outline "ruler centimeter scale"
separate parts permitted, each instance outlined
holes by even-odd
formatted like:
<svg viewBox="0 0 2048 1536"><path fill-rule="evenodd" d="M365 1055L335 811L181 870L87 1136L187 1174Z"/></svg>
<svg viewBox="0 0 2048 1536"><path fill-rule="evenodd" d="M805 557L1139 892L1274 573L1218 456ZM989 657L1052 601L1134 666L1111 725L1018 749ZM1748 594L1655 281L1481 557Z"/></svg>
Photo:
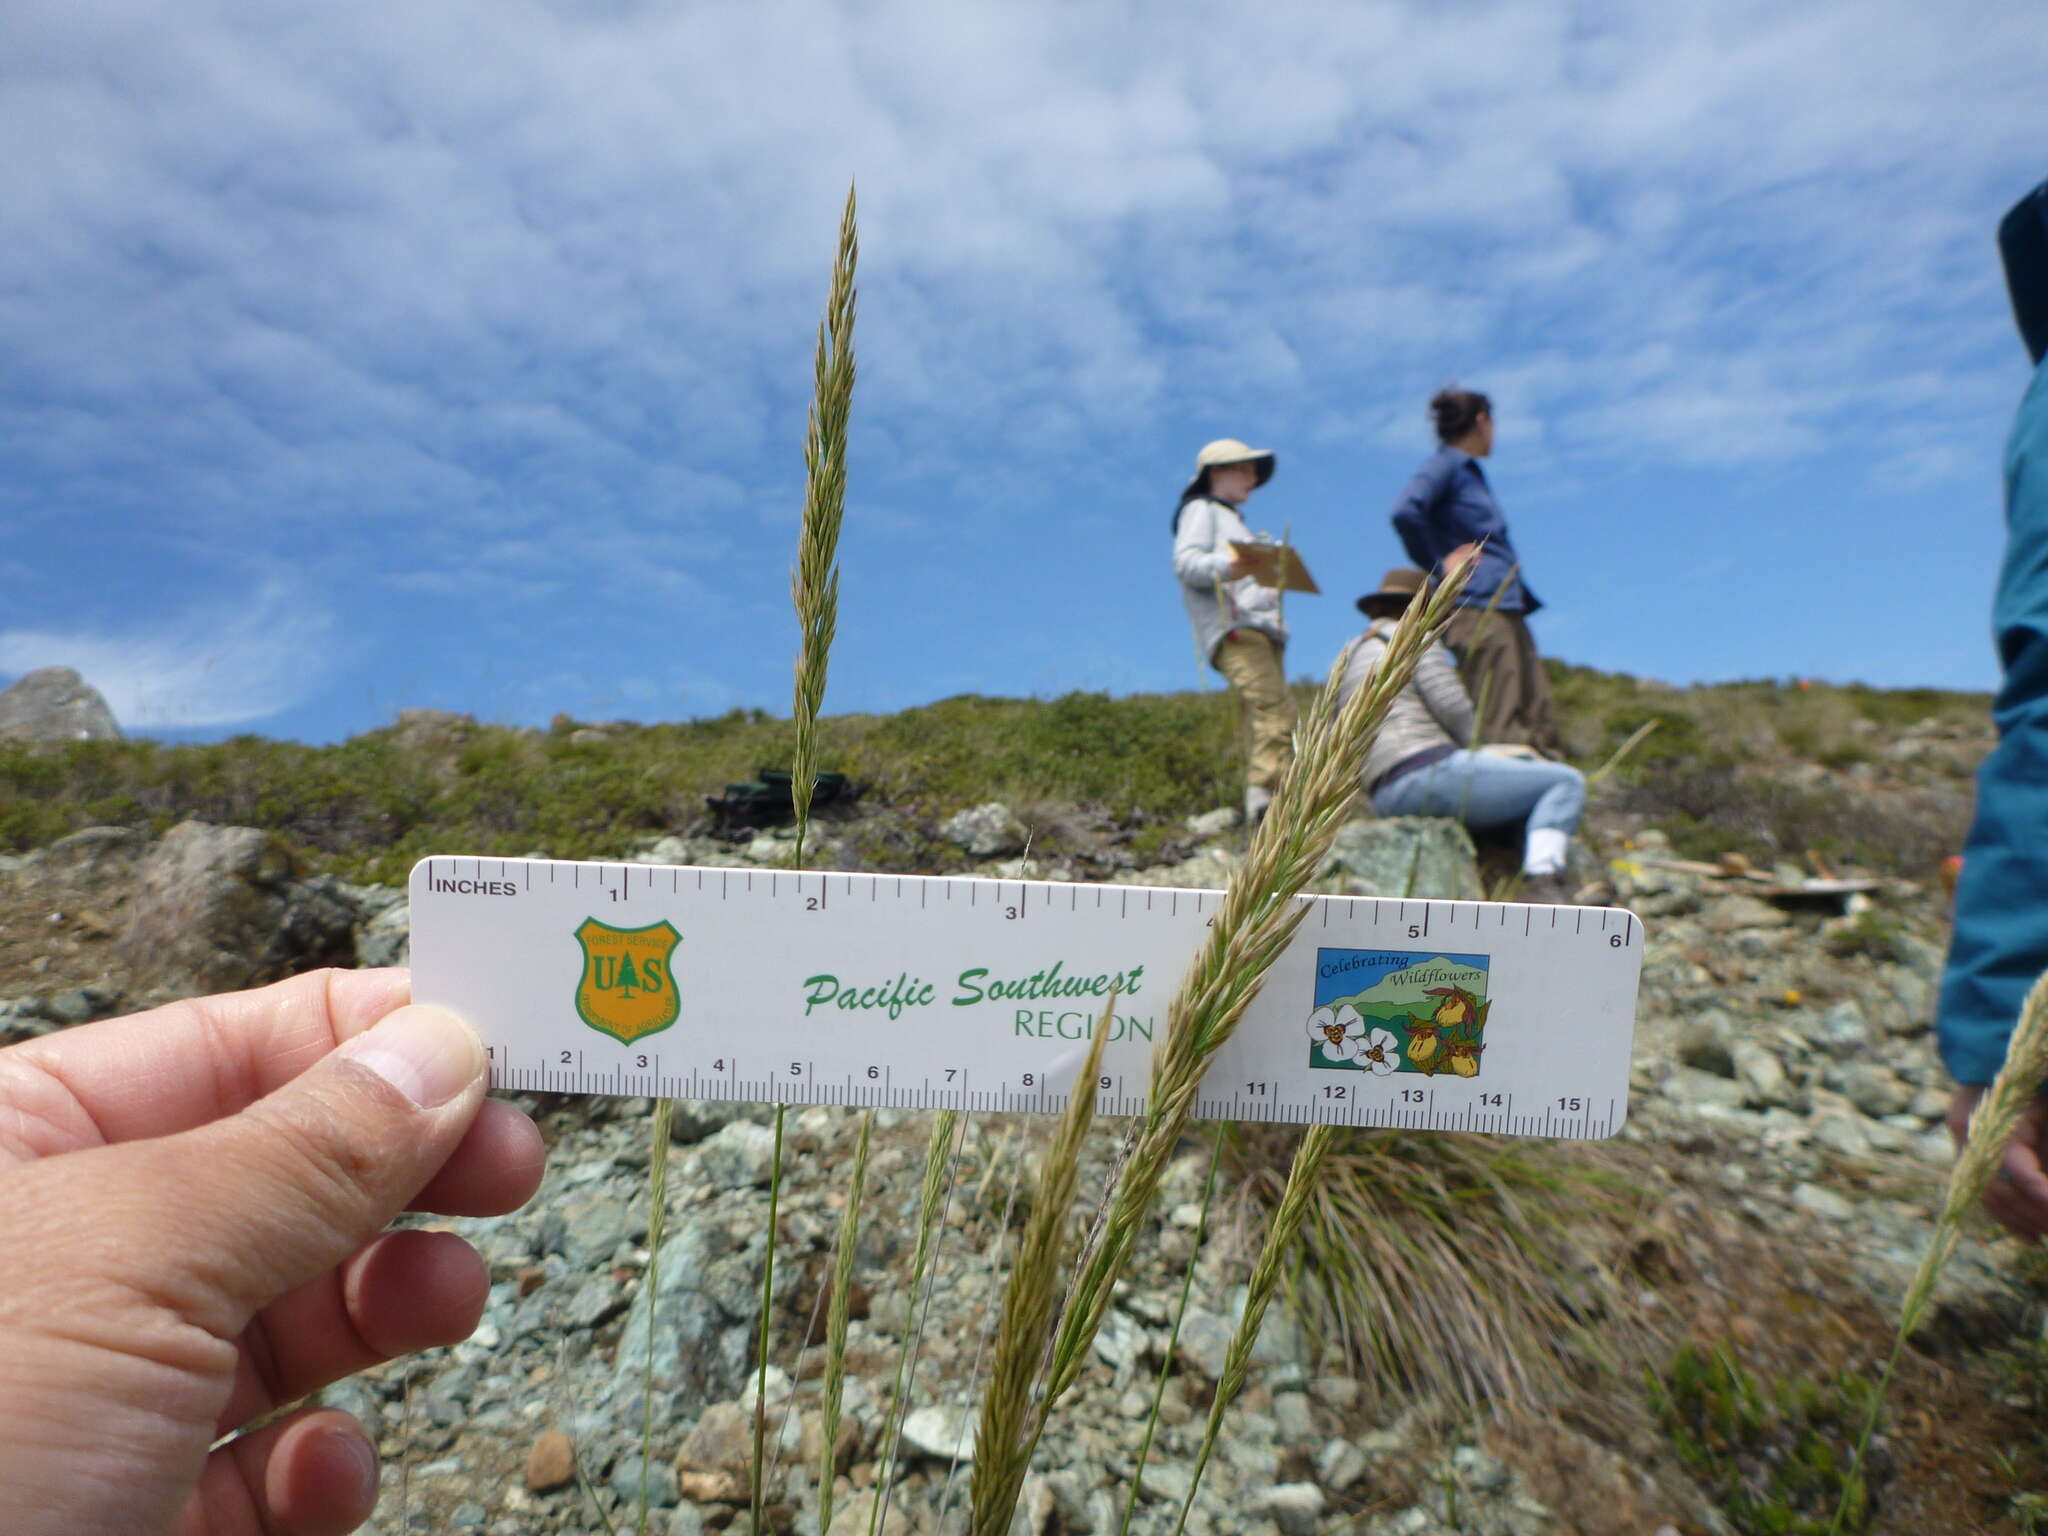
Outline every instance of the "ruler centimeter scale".
<svg viewBox="0 0 2048 1536"><path fill-rule="evenodd" d="M1101 1114L1143 1113L1152 1051L1165 1040L1169 1004L1224 900L1220 891L1026 881L435 856L419 862L410 879L414 998L462 1013L486 1038L497 1089L917 1109L1055 1113L1063 1110L1113 987L1110 1032L1094 1087ZM1301 925L1204 1077L1196 1117L1583 1138L1610 1137L1625 1120L1643 924L1623 909L1313 895Z"/></svg>

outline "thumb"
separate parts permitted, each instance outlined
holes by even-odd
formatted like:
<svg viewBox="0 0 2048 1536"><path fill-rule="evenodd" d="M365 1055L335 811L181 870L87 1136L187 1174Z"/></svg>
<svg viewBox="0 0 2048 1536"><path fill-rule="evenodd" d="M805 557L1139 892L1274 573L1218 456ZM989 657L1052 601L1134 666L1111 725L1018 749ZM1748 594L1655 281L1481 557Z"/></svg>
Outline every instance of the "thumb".
<svg viewBox="0 0 2048 1536"><path fill-rule="evenodd" d="M332 1268L376 1235L424 1187L459 1144L485 1097L486 1052L470 1026L444 1009L415 1005L396 1010L280 1088L233 1115L153 1144L155 1155L167 1163L155 1173L155 1264L194 1283L182 1299L187 1319L222 1337L234 1337L262 1305Z"/></svg>

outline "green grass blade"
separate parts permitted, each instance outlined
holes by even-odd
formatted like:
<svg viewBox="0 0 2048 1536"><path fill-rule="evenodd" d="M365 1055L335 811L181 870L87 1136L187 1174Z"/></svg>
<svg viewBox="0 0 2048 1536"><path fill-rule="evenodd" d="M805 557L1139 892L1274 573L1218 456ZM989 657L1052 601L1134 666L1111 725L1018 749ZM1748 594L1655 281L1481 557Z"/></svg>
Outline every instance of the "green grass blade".
<svg viewBox="0 0 2048 1536"><path fill-rule="evenodd" d="M1275 1213L1250 1278L1244 1314L1226 1351L1224 1371L1215 1392L1188 1489L1175 1528L1175 1536L1183 1532L1218 1437L1227 1407L1241 1388L1266 1312L1284 1273L1286 1256L1309 1209L1318 1174L1336 1136L1330 1125L1316 1125L1305 1134L1295 1156L1281 1203Z"/></svg>
<svg viewBox="0 0 2048 1536"><path fill-rule="evenodd" d="M1155 1436L1165 1390L1173 1372L1178 1341L1190 1300L1194 1276L1200 1256L1222 1151L1224 1127L1219 1124L1212 1135L1212 1151L1204 1186L1199 1216L1165 1353L1159 1370L1142 1440L1131 1476L1126 1505L1119 1526L1118 1536L1129 1536L1144 1473Z"/></svg>
<svg viewBox="0 0 2048 1536"><path fill-rule="evenodd" d="M647 1324L647 1355L643 1375L643 1410L641 1430L642 1477L636 1536L646 1536L649 1516L649 1486L652 1480L646 1471L653 1465L652 1450L656 1357L655 1345L659 1295L658 1282L661 1247L665 1228L668 1153L671 1141L674 1101L663 1097L654 1104L650 1141L648 1260L642 1284L648 1299Z"/></svg>
<svg viewBox="0 0 2048 1536"><path fill-rule="evenodd" d="M818 1528L822 1532L830 1529L836 1467L836 1446L843 1402L846 1342L856 1246L859 1238L861 1211L874 1118L872 1110L862 1114L847 1200L837 1235L828 1321L821 1424L823 1444L818 1485Z"/></svg>

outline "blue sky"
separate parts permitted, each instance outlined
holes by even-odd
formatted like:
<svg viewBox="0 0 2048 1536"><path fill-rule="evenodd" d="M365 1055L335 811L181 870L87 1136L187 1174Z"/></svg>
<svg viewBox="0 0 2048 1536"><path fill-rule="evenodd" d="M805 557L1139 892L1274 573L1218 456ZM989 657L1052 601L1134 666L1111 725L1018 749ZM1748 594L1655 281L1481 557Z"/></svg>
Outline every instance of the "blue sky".
<svg viewBox="0 0 2048 1536"><path fill-rule="evenodd" d="M1247 507L1254 526L1290 527L1329 595L1292 601L1291 670L1318 674L1354 626L1349 598L1399 559L1386 511L1430 443L1423 401L1450 379L1493 394L1501 435L1490 471L1545 611L1535 629L1549 654L1680 682L1772 674L1978 688L1995 681L1985 615L1999 545L1998 454L2026 373L1995 263L1995 219L2048 169L2048 29L2034 0L1669 6L1481 0L1303 5L358 0L346 7L13 0L0 102L0 205L0 681L47 663L79 667L137 733L341 738L420 704L512 723L787 710L795 626L787 608L812 341L846 183L862 196L860 368L830 711L898 708L950 694L1177 689L1201 680L1168 563L1167 515L1199 444L1229 434L1278 451L1279 474Z"/></svg>

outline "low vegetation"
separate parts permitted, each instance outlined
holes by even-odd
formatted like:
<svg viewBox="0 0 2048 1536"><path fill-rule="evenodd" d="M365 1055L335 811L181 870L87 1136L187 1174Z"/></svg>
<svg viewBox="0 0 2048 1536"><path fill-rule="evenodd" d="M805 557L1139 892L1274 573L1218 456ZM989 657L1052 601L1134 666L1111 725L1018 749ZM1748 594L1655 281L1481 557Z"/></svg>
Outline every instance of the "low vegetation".
<svg viewBox="0 0 2048 1536"><path fill-rule="evenodd" d="M456 849L494 855L618 856L637 838L702 824L705 797L794 755L794 724L756 709L674 724L522 729L441 717L396 725L324 747L243 735L221 743L170 745L143 740L0 747L0 851L36 847L88 824L122 824L158 831L186 817L277 830L317 869L394 881L423 853ZM1983 741L1989 701L1981 695L1755 682L1673 689L1553 662L1565 738L1580 764L1593 767L1648 719L1660 722L1608 785L1616 810L1669 831L1681 853L1708 858L1730 849L1820 853L1871 868L1920 876L1959 845L1967 815L1968 765ZM829 716L823 764L851 775L866 807L895 811L902 831L855 850L872 867L939 871L960 857L928 836L938 819L961 807L997 798L1026 811L1048 856L1111 833L1143 858L1172 838L1183 816L1234 802L1241 793L1232 703L1223 692L1119 696L1079 692L1041 701L963 695L893 714ZM1842 794L1846 774L1923 722L1958 739L1959 750L1913 766L1912 782L1885 794Z"/></svg>

